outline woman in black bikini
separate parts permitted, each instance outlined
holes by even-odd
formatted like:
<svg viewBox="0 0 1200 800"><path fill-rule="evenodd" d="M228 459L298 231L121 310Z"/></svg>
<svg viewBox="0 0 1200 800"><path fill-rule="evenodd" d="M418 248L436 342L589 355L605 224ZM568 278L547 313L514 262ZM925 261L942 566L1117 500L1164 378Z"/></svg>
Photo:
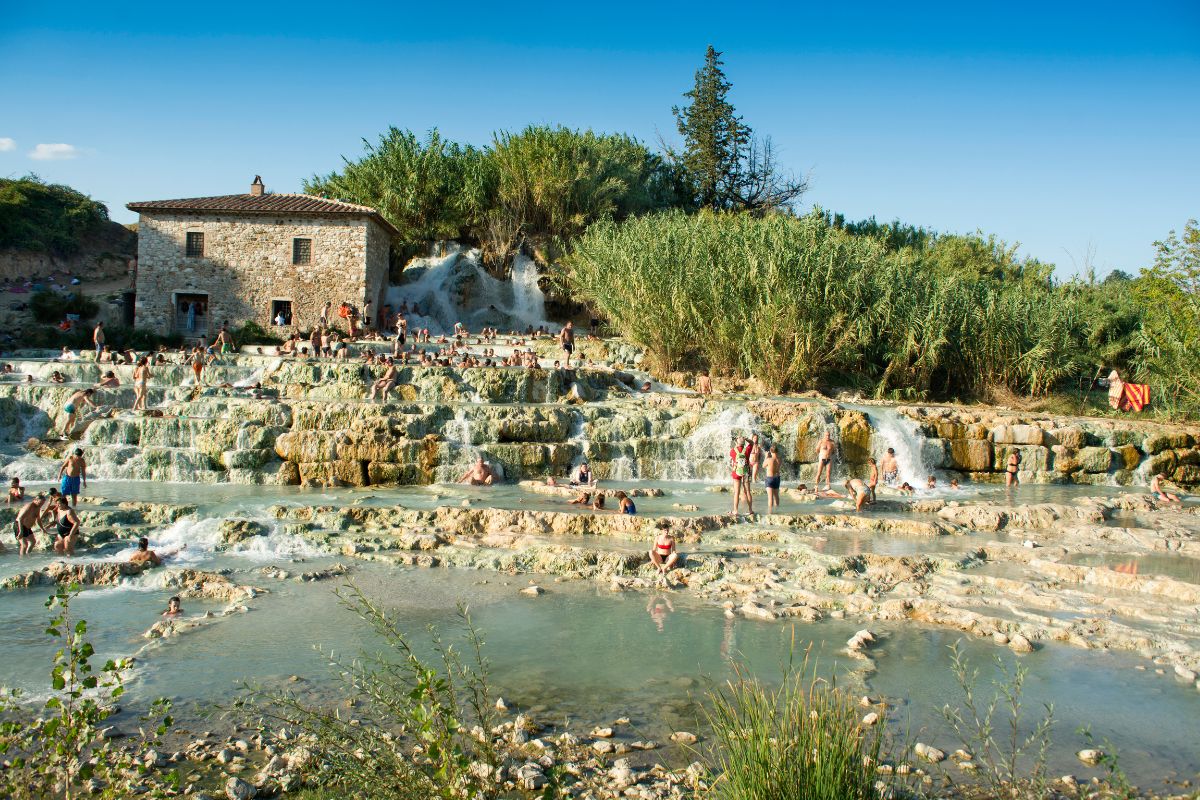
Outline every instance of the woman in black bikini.
<svg viewBox="0 0 1200 800"><path fill-rule="evenodd" d="M76 513L70 506L66 496L60 496L57 502L55 539L53 547L55 552L69 557L74 555L74 547L81 529L81 523Z"/></svg>
<svg viewBox="0 0 1200 800"><path fill-rule="evenodd" d="M1019 485L1018 471L1021 461L1021 457L1018 451L1013 450L1008 457L1006 471L1006 488L1011 488Z"/></svg>

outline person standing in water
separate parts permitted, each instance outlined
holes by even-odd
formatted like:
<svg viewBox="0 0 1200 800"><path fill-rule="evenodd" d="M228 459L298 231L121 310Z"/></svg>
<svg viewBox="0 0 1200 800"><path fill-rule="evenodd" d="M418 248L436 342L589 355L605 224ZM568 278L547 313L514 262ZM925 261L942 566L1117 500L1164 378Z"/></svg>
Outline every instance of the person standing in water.
<svg viewBox="0 0 1200 800"><path fill-rule="evenodd" d="M1021 461L1020 453L1016 449L1012 449L1007 459L1006 472L1006 488L1013 488L1019 485L1019 479L1018 474Z"/></svg>
<svg viewBox="0 0 1200 800"><path fill-rule="evenodd" d="M763 468L765 475L764 481L766 490L768 506L767 513L769 514L778 509L779 505L779 493L781 482L780 472L781 460L778 454L777 445L772 444L768 450L763 463Z"/></svg>
<svg viewBox="0 0 1200 800"><path fill-rule="evenodd" d="M105 340L105 333L103 327L103 322L98 322L93 332L93 339L96 355L96 361L99 362L106 348Z"/></svg>
<svg viewBox="0 0 1200 800"><path fill-rule="evenodd" d="M78 448L64 462L60 469L59 476L61 480L60 490L61 496L60 500L65 503L68 496L71 496L72 504L76 506L81 487L86 489L87 479L86 473L87 466L82 449Z"/></svg>
<svg viewBox="0 0 1200 800"><path fill-rule="evenodd" d="M759 434L753 433L749 443L750 448L748 459L751 480L752 484L757 482L761 464L762 456L762 451Z"/></svg>
<svg viewBox="0 0 1200 800"><path fill-rule="evenodd" d="M753 515L752 496L749 486L749 458L750 446L745 437L739 435L734 446L730 451L731 467L734 494L732 515L739 515L741 500L744 494L747 504L748 513Z"/></svg>
<svg viewBox="0 0 1200 800"><path fill-rule="evenodd" d="M131 410L146 410L147 390L148 380L151 374L149 366L149 356L142 356L138 361L133 374L134 381L135 399Z"/></svg>
<svg viewBox="0 0 1200 800"><path fill-rule="evenodd" d="M818 468L814 482L814 486L818 485L821 479L822 471L825 474L826 486L827 491L831 489L831 473L835 446L827 429L823 435L818 446Z"/></svg>
<svg viewBox="0 0 1200 800"><path fill-rule="evenodd" d="M23 556L31 552L36 544L34 525L41 527L41 518L44 512L45 496L39 493L18 512L14 521L14 532L18 542L19 550L19 555Z"/></svg>
<svg viewBox="0 0 1200 800"><path fill-rule="evenodd" d="M76 512L69 504L65 495L58 498L57 505L55 511L56 525L53 549L57 553L68 556L74 556L74 547L79 537L81 529L81 522Z"/></svg>
<svg viewBox="0 0 1200 800"><path fill-rule="evenodd" d="M898 471L899 469L894 448L889 447L884 455L880 460L879 467L882 473L882 477L884 482L889 485L894 485L899 477Z"/></svg>
<svg viewBox="0 0 1200 800"><path fill-rule="evenodd" d="M869 474L867 485L870 491L870 495L869 502L873 504L876 502L876 493L880 475L880 470L875 458L868 458Z"/></svg>
<svg viewBox="0 0 1200 800"><path fill-rule="evenodd" d="M561 346L565 354L565 368L571 369L571 358L575 348L575 339L573 323L569 319L560 332L559 337Z"/></svg>

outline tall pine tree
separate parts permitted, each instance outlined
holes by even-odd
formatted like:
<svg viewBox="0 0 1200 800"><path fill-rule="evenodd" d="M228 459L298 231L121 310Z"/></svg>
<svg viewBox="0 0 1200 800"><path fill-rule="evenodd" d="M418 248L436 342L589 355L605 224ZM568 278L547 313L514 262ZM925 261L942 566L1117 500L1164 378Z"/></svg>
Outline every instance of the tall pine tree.
<svg viewBox="0 0 1200 800"><path fill-rule="evenodd" d="M684 149L678 160L695 192L697 205L714 209L722 209L731 207L739 167L750 133L726 97L731 87L722 70L721 54L710 44L707 48L704 67L696 72L694 88L683 95L691 102L682 108L677 106L672 109L679 132L684 137Z"/></svg>
<svg viewBox="0 0 1200 800"><path fill-rule="evenodd" d="M788 206L807 189L806 181L777 174L773 149L769 139L755 140L751 128L743 123L727 96L731 86L722 69L721 53L710 44L706 52L704 66L696 72L694 87L683 95L689 102L686 106L672 108L684 146L680 154L667 149L667 155L681 168L697 206L716 210L745 210L763 212Z"/></svg>

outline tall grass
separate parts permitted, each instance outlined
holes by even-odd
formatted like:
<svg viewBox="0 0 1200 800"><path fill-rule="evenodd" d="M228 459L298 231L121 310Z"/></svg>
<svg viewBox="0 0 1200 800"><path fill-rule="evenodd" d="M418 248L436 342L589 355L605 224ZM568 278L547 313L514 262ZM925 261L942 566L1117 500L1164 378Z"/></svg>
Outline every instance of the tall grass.
<svg viewBox="0 0 1200 800"><path fill-rule="evenodd" d="M831 384L859 386L881 396L921 399L931 396L979 396L991 385L1030 395L1043 395L1064 379L1093 370L1095 357L1088 336L1101 309L1084 301L1078 284L1053 285L1040 269L1022 270L1009 251L992 239L949 237L921 247L893 248L887 240L833 226L819 209L804 217L667 212L593 225L574 246L561 280L626 336L645 347L660 370L703 367L718 373L757 378L776 392ZM960 257L985 260L949 269L946 261Z"/></svg>
<svg viewBox="0 0 1200 800"><path fill-rule="evenodd" d="M725 687L711 692L705 714L713 736L711 759L719 774L713 785L714 796L727 800L872 800L882 796L874 768L879 762L884 737L884 726L864 727L859 718L861 710L849 693L815 676L807 658L800 667L790 669L779 687L773 689L741 671Z"/></svg>

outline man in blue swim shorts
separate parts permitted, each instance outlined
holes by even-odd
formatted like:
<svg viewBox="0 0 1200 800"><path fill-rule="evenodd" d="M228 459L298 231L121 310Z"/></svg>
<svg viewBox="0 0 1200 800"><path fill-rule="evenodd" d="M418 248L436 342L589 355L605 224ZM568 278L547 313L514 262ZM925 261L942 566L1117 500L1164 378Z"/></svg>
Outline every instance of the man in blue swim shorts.
<svg viewBox="0 0 1200 800"><path fill-rule="evenodd" d="M87 466L84 458L82 449L77 448L65 461L60 469L60 477L61 481L60 492L64 498L70 497L73 506L77 504L78 497L82 488L86 488L86 472Z"/></svg>

